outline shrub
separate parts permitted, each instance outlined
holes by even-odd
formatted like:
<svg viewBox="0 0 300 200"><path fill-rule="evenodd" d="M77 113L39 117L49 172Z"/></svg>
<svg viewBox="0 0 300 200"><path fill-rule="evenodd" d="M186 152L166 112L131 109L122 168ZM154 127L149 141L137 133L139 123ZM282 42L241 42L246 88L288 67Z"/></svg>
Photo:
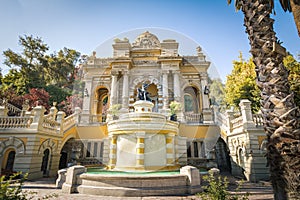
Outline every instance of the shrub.
<svg viewBox="0 0 300 200"><path fill-rule="evenodd" d="M209 175L203 177L204 180L208 182L208 186L203 186L204 192L197 195L202 198L200 199L211 200L248 200L249 193L245 194L246 195L230 194L228 191L228 183L229 183L226 177L222 178L221 176L215 177L217 176L214 176L213 172L209 171ZM241 185L239 184L236 190L236 192L238 192L240 188Z"/></svg>

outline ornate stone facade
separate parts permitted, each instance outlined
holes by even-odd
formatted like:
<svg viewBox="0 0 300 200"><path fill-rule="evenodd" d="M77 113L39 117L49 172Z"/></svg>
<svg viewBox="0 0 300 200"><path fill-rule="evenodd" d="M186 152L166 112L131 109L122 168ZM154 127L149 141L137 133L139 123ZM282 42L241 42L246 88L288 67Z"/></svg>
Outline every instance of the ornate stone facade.
<svg viewBox="0 0 300 200"><path fill-rule="evenodd" d="M52 107L49 115L44 115L44 108L37 106L30 112L25 104L22 111L5 102L0 107L0 165L2 174L5 170L29 172L29 178L38 178L44 176L54 176L57 170L79 162L84 165L91 165L108 164L113 156L110 144L113 139L108 137L107 124L121 113L133 112L133 105L138 100L137 91L144 83L149 85L147 89L151 101L154 105L151 111L163 114L168 119L170 115L170 102L177 101L182 105L176 112L179 125L179 131L178 136L186 138L186 144L179 140L174 143L176 149L181 152L186 152L176 156L181 165L188 164L208 168L217 166L226 170L232 169L232 173L243 174L251 180L258 180L265 172L263 155L259 153L264 149L263 130L261 126L256 126L259 118L252 116L248 103L244 102L241 105L241 118L236 118L228 112L225 116L212 109L209 99L208 70L210 65L200 47L196 48L194 56L179 55L179 43L172 39L160 40L152 33L146 32L139 35L132 44L128 39L115 39L113 46L113 56L109 58L102 58L93 53L82 67L84 87L83 108L75 108L75 113L65 118L65 114ZM14 112L17 116L11 117L7 116L7 112ZM241 167L244 170L238 171Z"/></svg>

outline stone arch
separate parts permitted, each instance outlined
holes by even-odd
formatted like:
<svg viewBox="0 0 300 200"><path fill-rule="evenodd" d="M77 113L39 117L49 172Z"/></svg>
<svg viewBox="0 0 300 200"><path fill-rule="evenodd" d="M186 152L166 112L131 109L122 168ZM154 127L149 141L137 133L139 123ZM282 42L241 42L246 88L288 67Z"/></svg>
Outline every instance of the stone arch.
<svg viewBox="0 0 300 200"><path fill-rule="evenodd" d="M146 82L152 83L156 85L159 85L159 80L157 78L149 76L147 77L142 76L144 77L138 77L133 80L133 87L131 88L135 88L139 83Z"/></svg>
<svg viewBox="0 0 300 200"><path fill-rule="evenodd" d="M24 142L20 139L16 137L14 137L12 136L5 140L0 142L0 157L2 156L6 149L10 147L14 147L16 151L16 155L24 154L27 152L25 152L26 150Z"/></svg>
<svg viewBox="0 0 300 200"><path fill-rule="evenodd" d="M15 163L16 153L16 148L14 147L8 146L10 147L6 148L3 152L3 154L0 158L0 172L5 174L9 174L13 172Z"/></svg>
<svg viewBox="0 0 300 200"><path fill-rule="evenodd" d="M202 111L202 107L201 102L200 92L199 88L195 85L194 84L190 84L185 87L184 86L183 93L183 101L184 105L183 107L185 112L187 112L198 113Z"/></svg>
<svg viewBox="0 0 300 200"><path fill-rule="evenodd" d="M64 145L71 139L76 139L76 133L75 133L68 135L61 143L61 148L58 150L61 151Z"/></svg>
<svg viewBox="0 0 300 200"><path fill-rule="evenodd" d="M44 151L48 148L50 149L50 153L54 154L53 153L58 149L57 144L58 143L54 142L51 138L46 140L40 145L38 152L39 155L43 154Z"/></svg>
<svg viewBox="0 0 300 200"><path fill-rule="evenodd" d="M133 102L137 100L137 89L141 87L143 83L145 83L149 84L149 86L147 90L149 92L150 96L150 98L154 106L152 111L154 112L158 112L159 106L159 92L161 88L160 87L158 79L157 79L153 77L149 77L143 78L144 77L139 77L134 80L131 89L131 94Z"/></svg>
<svg viewBox="0 0 300 200"><path fill-rule="evenodd" d="M245 166L245 159L246 151L244 146L239 145L238 147L237 145L236 152L236 161L240 167L244 168Z"/></svg>
<svg viewBox="0 0 300 200"><path fill-rule="evenodd" d="M97 120L101 122L105 122L106 120L106 116L108 108L110 104L110 100L109 95L110 92L109 87L103 86L105 85L99 85L101 86L97 86L94 90L94 96L93 94L94 101L93 99L94 104L92 110L93 108L93 113L97 115Z"/></svg>

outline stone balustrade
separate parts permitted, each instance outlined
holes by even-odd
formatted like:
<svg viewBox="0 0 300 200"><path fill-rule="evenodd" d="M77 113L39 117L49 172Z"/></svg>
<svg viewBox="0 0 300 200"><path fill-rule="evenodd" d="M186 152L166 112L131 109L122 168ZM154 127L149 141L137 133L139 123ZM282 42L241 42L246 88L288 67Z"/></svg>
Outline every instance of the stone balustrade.
<svg viewBox="0 0 300 200"><path fill-rule="evenodd" d="M32 123L32 118L30 117L0 117L0 128L3 129L7 129L24 128L29 128L31 123Z"/></svg>
<svg viewBox="0 0 300 200"><path fill-rule="evenodd" d="M60 123L54 120L48 118L44 118L42 122L41 130L44 131L48 132L49 133L59 133Z"/></svg>
<svg viewBox="0 0 300 200"><path fill-rule="evenodd" d="M262 114L253 114L253 120L255 124L256 127L262 127L263 125L263 119Z"/></svg>
<svg viewBox="0 0 300 200"><path fill-rule="evenodd" d="M232 120L231 122L232 124L232 128L234 129L239 128L243 126L243 117L241 116L239 117L238 117Z"/></svg>
<svg viewBox="0 0 300 200"><path fill-rule="evenodd" d="M13 113L17 116L21 116L20 115L22 111L22 110L15 106L9 103L5 100L0 99L0 103L1 101L2 103L1 102L2 106L6 107L8 110L9 111L12 113Z"/></svg>
<svg viewBox="0 0 300 200"><path fill-rule="evenodd" d="M186 123L194 123L196 124L203 123L203 114L201 113L185 113L184 115Z"/></svg>

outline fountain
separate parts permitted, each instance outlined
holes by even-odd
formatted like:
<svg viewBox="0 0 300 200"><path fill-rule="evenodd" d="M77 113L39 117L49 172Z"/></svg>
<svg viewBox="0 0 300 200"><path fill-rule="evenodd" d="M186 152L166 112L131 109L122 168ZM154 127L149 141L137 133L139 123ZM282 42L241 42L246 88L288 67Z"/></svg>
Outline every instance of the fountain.
<svg viewBox="0 0 300 200"><path fill-rule="evenodd" d="M139 90L139 91L139 100L134 103L134 112L122 114L119 119L110 121L107 123L110 142L109 162L106 171L91 172L82 166L75 166L68 169L66 180L62 187L63 191L71 193L76 192L87 194L91 194L111 196L139 196L162 195L179 195L200 192L200 178L198 169L190 166L187 166L180 169L180 156L186 152L186 138L178 136L178 122L167 120L166 116L160 113L152 112L153 103L147 100L147 95L146 86Z"/></svg>

